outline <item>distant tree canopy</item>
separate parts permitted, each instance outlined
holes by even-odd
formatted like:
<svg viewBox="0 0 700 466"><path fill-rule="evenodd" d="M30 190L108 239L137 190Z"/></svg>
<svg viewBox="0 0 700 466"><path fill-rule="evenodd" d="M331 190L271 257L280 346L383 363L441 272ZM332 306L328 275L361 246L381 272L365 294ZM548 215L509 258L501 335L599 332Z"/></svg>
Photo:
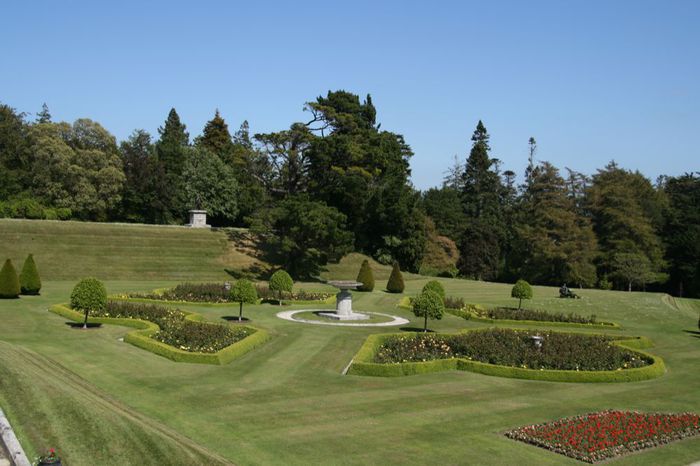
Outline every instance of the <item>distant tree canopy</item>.
<svg viewBox="0 0 700 466"><path fill-rule="evenodd" d="M176 109L170 109L155 138L139 128L121 143L97 122L83 118L71 123L55 121L45 103L30 122L26 114L0 103L0 216L177 224L186 223L188 210L199 206L209 211L209 221L215 226L251 226L267 244L271 261L300 277L315 277L326 263L353 249L371 256L379 262L409 272L511 282L521 277L534 284L613 287L617 289L653 289L700 298L700 178L697 173L661 178L655 185L639 172L623 169L613 162L589 176L568 168L562 171L550 163L536 160L537 142L533 136L523 143L528 155L522 184L516 184L516 172L505 168L491 148L491 137L483 121L477 121L468 147L447 170L441 186L420 193L410 184L412 150L402 135L381 129L373 99L337 89L304 104L307 118L272 132L252 134L247 120L234 131L218 110L193 139Z"/></svg>

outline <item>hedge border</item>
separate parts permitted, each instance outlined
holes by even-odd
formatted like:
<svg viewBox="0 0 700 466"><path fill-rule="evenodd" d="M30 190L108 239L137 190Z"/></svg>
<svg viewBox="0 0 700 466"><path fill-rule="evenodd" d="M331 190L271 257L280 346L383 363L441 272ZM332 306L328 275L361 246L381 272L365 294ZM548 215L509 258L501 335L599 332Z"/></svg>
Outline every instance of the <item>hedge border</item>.
<svg viewBox="0 0 700 466"><path fill-rule="evenodd" d="M161 329L157 324L145 320L124 318L89 317L87 322L126 326L136 329L125 334L124 341L140 348L176 362L223 365L227 364L266 342L270 337L267 331L258 328L245 326L254 332L245 338L214 353L191 352L185 351L155 340L150 337ZM63 304L57 304L50 307L49 311L73 321L80 322L84 320L84 315L73 310ZM182 311L185 315L185 319L197 322L206 322L203 315L186 311Z"/></svg>
<svg viewBox="0 0 700 466"><path fill-rule="evenodd" d="M347 373L353 375L391 377L422 374L452 370L463 370L493 376L543 381L585 383L612 383L644 381L662 376L666 370L663 358L640 350L654 345L648 337L632 337L613 341L618 345L652 360L652 364L644 367L610 371L538 370L491 364L461 358L441 359L423 362L389 363L384 364L371 362L377 350L388 338L405 335L407 333L371 334L355 356ZM468 332L492 330L492 328L469 329ZM560 332L564 333L577 333L575 332ZM587 333L581 335L593 335Z"/></svg>

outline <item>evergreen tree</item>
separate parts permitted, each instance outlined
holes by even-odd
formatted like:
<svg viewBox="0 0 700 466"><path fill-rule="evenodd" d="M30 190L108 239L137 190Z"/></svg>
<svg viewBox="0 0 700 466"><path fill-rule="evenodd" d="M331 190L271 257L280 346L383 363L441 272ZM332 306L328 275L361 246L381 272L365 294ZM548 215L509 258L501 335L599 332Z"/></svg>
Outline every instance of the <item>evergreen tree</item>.
<svg viewBox="0 0 700 466"><path fill-rule="evenodd" d="M11 299L18 298L21 292L19 278L11 260L7 258L0 272L0 299Z"/></svg>
<svg viewBox="0 0 700 466"><path fill-rule="evenodd" d="M491 279L497 277L501 252L501 243L505 235L505 227L502 215L502 202L503 188L499 174L497 160L490 157L489 135L483 123L479 121L472 137L472 147L467 161L463 178L462 205L467 219L460 243L460 251L461 255L460 270L464 275L479 279Z"/></svg>
<svg viewBox="0 0 700 466"><path fill-rule="evenodd" d="M217 109L213 118L207 122L203 130L203 134L195 140L196 145L207 149L218 156L222 161L233 168L235 165L234 156L235 150L233 141L226 122L221 116L218 109Z"/></svg>
<svg viewBox="0 0 700 466"><path fill-rule="evenodd" d="M388 280L387 285L387 291L391 293L403 293L405 286L403 276L401 272L400 267L398 262L394 262L392 267L392 271Z"/></svg>
<svg viewBox="0 0 700 466"><path fill-rule="evenodd" d="M515 263L522 276L535 283L556 285L565 282L572 282L582 286L589 286L595 283L596 276L593 262L597 253L596 241L590 222L587 218L577 214L573 200L568 196L565 182L555 167L546 161L535 166L532 171L524 193L524 199L519 213L521 219L516 228L517 236L516 256Z"/></svg>
<svg viewBox="0 0 700 466"><path fill-rule="evenodd" d="M669 206L665 214L665 225L663 231L663 237L667 245L667 257L670 267L670 286L673 293L682 296L700 298L700 176L693 174L686 174L678 177L671 178L665 183L664 190L668 198Z"/></svg>
<svg viewBox="0 0 700 466"><path fill-rule="evenodd" d="M164 125L158 129L160 137L155 147L158 161L162 168L164 185L168 187L167 192L161 193L162 202L166 208L163 213L163 217L166 222L181 221L185 214L186 210L193 206L187 206L180 194L183 189L184 181L182 175L186 159L186 149L189 145L189 135L186 130L186 126L181 121L176 111L173 107L169 113Z"/></svg>
<svg viewBox="0 0 700 466"><path fill-rule="evenodd" d="M364 259L362 263L356 281L362 283L362 286L358 287L358 291L363 291L370 292L374 290L375 282L373 272L368 260Z"/></svg>
<svg viewBox="0 0 700 466"><path fill-rule="evenodd" d="M43 103L41 111L37 113L35 122L38 124L48 123L51 122L51 115L49 111L48 105L45 103Z"/></svg>
<svg viewBox="0 0 700 466"><path fill-rule="evenodd" d="M135 130L128 139L120 144L120 153L126 178L123 191L122 214L125 220L143 223L163 223L167 221L168 213L168 207L163 200L171 197L171 188L163 182L164 170L163 166L157 159L154 146L151 141L151 136L143 130Z"/></svg>
<svg viewBox="0 0 700 466"><path fill-rule="evenodd" d="M42 286L38 270L32 254L29 254L24 262L22 270L19 276L21 294L26 295L38 295Z"/></svg>
<svg viewBox="0 0 700 466"><path fill-rule="evenodd" d="M0 201L15 197L29 188L31 181L31 171L29 167L30 151L28 134L28 126L25 121L25 115L6 105L0 103L0 172L2 177L0 184Z"/></svg>
<svg viewBox="0 0 700 466"><path fill-rule="evenodd" d="M592 216L593 226L599 242L602 254L599 266L599 275L609 274L615 270L615 255L622 254L644 255L648 259L651 272L655 276L649 283L666 280L663 271L666 265L663 259L664 250L657 231L657 223L660 228L662 221L658 219L663 209L661 200L648 179L638 172L632 172L620 168L612 162L592 177L592 182L586 193L586 205ZM623 279L618 281L621 288L629 285L627 280Z"/></svg>

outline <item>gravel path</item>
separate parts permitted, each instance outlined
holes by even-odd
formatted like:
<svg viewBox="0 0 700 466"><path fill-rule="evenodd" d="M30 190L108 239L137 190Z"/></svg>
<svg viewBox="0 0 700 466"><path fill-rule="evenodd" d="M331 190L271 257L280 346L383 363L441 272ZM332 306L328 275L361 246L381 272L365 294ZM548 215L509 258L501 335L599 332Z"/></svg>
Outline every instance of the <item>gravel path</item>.
<svg viewBox="0 0 700 466"><path fill-rule="evenodd" d="M301 310L285 311L277 313L276 316L281 319L295 322L320 325L355 327L385 327L403 325L407 325L410 321L404 318L387 314L372 312L364 312L367 314L372 314L392 318L393 320L386 322L376 323L346 322L327 322L314 320L298 319L293 318L294 315L298 313L313 311L317 311L319 309L314 309L312 310Z"/></svg>

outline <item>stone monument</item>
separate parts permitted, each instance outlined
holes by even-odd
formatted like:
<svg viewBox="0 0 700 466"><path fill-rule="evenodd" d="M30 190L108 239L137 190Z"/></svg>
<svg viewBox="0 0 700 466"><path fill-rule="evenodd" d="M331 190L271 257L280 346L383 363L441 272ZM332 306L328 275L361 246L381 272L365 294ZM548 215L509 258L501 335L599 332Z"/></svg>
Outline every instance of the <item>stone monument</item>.
<svg viewBox="0 0 700 466"><path fill-rule="evenodd" d="M207 224L206 210L189 210L189 218L190 220L188 226L192 228L209 228L212 226Z"/></svg>
<svg viewBox="0 0 700 466"><path fill-rule="evenodd" d="M368 315L360 313L355 313L352 309L352 295L350 291L362 285L362 283L354 281L328 281L327 283L340 289L336 296L336 312L321 312L320 315L338 320L363 320L370 319Z"/></svg>

